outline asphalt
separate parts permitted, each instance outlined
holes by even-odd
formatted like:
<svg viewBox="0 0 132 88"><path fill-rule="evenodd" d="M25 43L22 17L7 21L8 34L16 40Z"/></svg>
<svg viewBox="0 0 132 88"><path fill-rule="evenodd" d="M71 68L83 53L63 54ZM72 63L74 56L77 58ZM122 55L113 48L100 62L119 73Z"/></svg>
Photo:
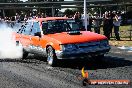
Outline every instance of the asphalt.
<svg viewBox="0 0 132 88"><path fill-rule="evenodd" d="M132 83L132 52L128 52L128 51L124 49L120 49L116 47L112 46L110 52L106 55L103 61L104 62L96 62L92 60L88 60L93 58L88 58L82 59L78 58L77 60L63 60L59 61L59 63L57 67L52 67L48 66L46 62L44 57L42 57L34 55L29 55L26 60L14 59L0 59L0 88L132 88L131 82L130 85L92 85L82 86L81 71L82 67L85 67L85 71L88 71L89 75L89 79L126 79L131 81Z"/></svg>

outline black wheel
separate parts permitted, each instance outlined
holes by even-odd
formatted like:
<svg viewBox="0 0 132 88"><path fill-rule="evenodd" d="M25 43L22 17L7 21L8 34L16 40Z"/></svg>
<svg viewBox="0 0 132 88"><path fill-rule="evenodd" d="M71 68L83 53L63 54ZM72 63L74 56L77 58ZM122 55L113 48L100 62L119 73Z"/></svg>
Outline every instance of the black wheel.
<svg viewBox="0 0 132 88"><path fill-rule="evenodd" d="M104 58L104 53L103 55L93 56L92 55L92 59L96 62L103 62Z"/></svg>
<svg viewBox="0 0 132 88"><path fill-rule="evenodd" d="M22 46L22 44L18 41L16 41L16 46L22 47L23 50L21 59L25 59L28 55L28 51L27 53Z"/></svg>
<svg viewBox="0 0 132 88"><path fill-rule="evenodd" d="M50 46L48 46L47 51L47 59L48 65L52 66L56 66L57 62L57 58L55 52L55 50Z"/></svg>
<svg viewBox="0 0 132 88"><path fill-rule="evenodd" d="M23 48L23 52L22 57L21 59L25 59L28 55L28 51L27 53Z"/></svg>

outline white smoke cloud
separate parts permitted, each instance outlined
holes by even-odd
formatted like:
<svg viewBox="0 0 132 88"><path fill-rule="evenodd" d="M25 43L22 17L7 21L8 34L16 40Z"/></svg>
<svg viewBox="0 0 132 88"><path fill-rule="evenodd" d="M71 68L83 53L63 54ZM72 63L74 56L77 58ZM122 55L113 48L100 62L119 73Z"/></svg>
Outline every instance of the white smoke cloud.
<svg viewBox="0 0 132 88"><path fill-rule="evenodd" d="M15 36L13 34L13 30L15 30L11 28L4 24L0 24L0 59L12 58L11 59L21 58L23 53L22 51L22 47L18 46L16 46Z"/></svg>

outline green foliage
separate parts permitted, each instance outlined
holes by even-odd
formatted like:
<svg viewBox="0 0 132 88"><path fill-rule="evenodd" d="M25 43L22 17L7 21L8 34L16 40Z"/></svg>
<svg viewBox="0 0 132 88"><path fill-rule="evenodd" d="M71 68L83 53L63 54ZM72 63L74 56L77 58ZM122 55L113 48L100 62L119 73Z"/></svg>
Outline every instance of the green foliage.
<svg viewBox="0 0 132 88"><path fill-rule="evenodd" d="M69 16L74 14L74 11L70 9L66 9L64 12L65 15Z"/></svg>

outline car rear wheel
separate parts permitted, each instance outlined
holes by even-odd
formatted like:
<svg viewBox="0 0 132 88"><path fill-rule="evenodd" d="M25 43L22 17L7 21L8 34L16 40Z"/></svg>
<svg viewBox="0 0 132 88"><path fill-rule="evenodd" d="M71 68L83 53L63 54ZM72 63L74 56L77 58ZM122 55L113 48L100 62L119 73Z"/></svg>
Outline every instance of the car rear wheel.
<svg viewBox="0 0 132 88"><path fill-rule="evenodd" d="M55 50L50 46L48 46L47 51L47 59L48 65L52 66L56 66L57 60L56 53L55 55Z"/></svg>
<svg viewBox="0 0 132 88"><path fill-rule="evenodd" d="M26 52L22 45L19 41L16 41L16 46L18 46L22 48L22 55L21 59L25 59L28 55L28 54L27 50Z"/></svg>
<svg viewBox="0 0 132 88"><path fill-rule="evenodd" d="M23 52L22 57L21 59L25 59L28 55L28 51L27 53L23 48Z"/></svg>

